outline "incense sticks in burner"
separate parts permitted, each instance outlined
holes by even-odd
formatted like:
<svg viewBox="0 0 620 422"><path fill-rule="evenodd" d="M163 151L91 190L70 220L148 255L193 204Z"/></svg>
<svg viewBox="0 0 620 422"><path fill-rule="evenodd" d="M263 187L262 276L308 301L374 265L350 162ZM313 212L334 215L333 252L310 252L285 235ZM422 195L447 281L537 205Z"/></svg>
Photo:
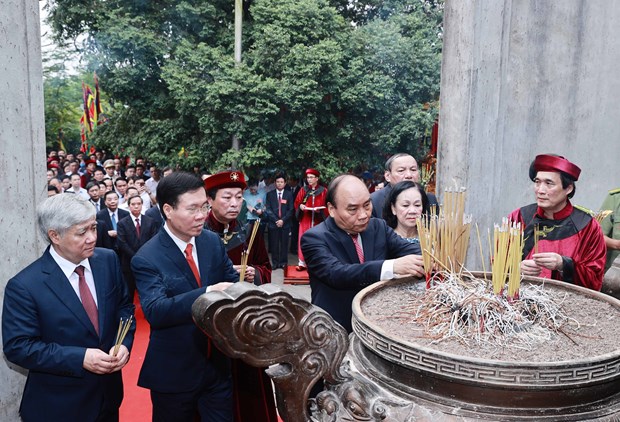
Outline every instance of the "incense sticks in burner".
<svg viewBox="0 0 620 422"><path fill-rule="evenodd" d="M470 236L472 216L464 213L466 193L464 188L458 189L449 189L444 192L444 202L438 213L433 209L430 216L422 215L417 224L425 271L428 279L436 264L448 271L459 272L464 265Z"/></svg>

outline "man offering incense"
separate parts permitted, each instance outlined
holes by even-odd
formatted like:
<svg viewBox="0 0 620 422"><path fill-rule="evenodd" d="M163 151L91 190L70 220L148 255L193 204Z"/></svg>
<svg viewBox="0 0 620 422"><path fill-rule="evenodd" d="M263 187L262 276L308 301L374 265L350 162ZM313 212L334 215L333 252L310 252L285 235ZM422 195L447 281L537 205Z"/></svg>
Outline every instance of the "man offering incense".
<svg viewBox="0 0 620 422"><path fill-rule="evenodd" d="M581 172L580 168L563 157L551 154L537 155L530 167L529 176L533 182L536 202L516 210L508 216L511 221L520 222L524 230L523 260L521 264L522 275L537 276L559 280L583 286L597 291L601 289L606 255L606 247L599 223L588 213L573 206L570 200L575 193L576 188L575 184Z"/></svg>

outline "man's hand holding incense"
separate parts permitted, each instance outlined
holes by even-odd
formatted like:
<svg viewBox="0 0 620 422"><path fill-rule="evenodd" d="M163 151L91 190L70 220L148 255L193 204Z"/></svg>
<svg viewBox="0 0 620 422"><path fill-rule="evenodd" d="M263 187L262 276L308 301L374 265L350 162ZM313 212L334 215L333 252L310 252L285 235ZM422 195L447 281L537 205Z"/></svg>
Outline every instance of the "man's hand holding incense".
<svg viewBox="0 0 620 422"><path fill-rule="evenodd" d="M87 348L84 356L83 367L85 369L96 374L108 374L121 369L127 363L129 356L129 352L125 346L121 346L117 355L118 356L112 356L114 347L111 349L109 354L99 349Z"/></svg>
<svg viewBox="0 0 620 422"><path fill-rule="evenodd" d="M544 253L538 253L532 255L533 261L540 267L546 268L553 271L553 270L562 271L563 267L563 263L562 256L556 253L550 252Z"/></svg>
<svg viewBox="0 0 620 422"><path fill-rule="evenodd" d="M418 277L423 277L424 273L423 260L421 255L408 255L403 257L395 259L393 267L394 274L399 275L412 275Z"/></svg>
<svg viewBox="0 0 620 422"><path fill-rule="evenodd" d="M528 276L538 276L541 272L541 267L538 266L533 259L528 259L530 260L523 260L520 265L521 271L522 274Z"/></svg>
<svg viewBox="0 0 620 422"><path fill-rule="evenodd" d="M255 274L255 268L251 266L246 266L244 281L250 282L252 283L254 282ZM233 268L239 273L241 272L242 266L240 265L233 265Z"/></svg>
<svg viewBox="0 0 620 422"><path fill-rule="evenodd" d="M129 352L126 346L122 345L120 345L118 349L117 353L115 357L116 358L118 359L116 366L111 372L115 372L122 369L128 362L129 358ZM114 354L115 347L112 347L109 353L112 355Z"/></svg>

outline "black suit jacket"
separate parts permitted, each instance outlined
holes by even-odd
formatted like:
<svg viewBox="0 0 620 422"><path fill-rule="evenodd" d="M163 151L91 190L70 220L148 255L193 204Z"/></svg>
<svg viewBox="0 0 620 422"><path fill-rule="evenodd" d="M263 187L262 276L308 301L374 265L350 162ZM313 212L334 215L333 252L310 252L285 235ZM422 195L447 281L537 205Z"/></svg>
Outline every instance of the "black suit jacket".
<svg viewBox="0 0 620 422"><path fill-rule="evenodd" d="M99 212L103 210L107 209L105 202L103 198L99 198L97 202L98 202L99 208L100 209L96 212ZM93 201L89 199L89 202L95 206L95 204Z"/></svg>
<svg viewBox="0 0 620 422"><path fill-rule="evenodd" d="M82 367L86 348L96 348L108 353L113 346L121 318L125 319L134 314L134 305L130 301L116 254L107 249L96 248L89 262L95 282L99 322L99 336L71 284L51 255L48 248L42 256L10 280L5 288L2 321L3 350L8 360L29 370L28 378L23 392L20 413L24 421L95 421L105 401L107 409L119 407L123 396L122 380L120 371L105 375L93 374ZM123 343L131 351L135 322Z"/></svg>
<svg viewBox="0 0 620 422"><path fill-rule="evenodd" d="M226 253L223 243L217 234L204 229L200 236L196 237L196 249L202 287L199 287L184 255L163 227L157 235L144 245L133 258L131 265L135 276L141 304L146 318L150 325L150 340L138 382L139 386L165 393L177 393L191 391L201 385L207 365L211 365L212 361L208 357L208 339L193 322L191 308L195 300L206 291L206 287L223 281L236 282L239 277Z"/></svg>
<svg viewBox="0 0 620 422"><path fill-rule="evenodd" d="M138 250L149 240L155 236L161 227L154 221L150 218L144 215L141 216L141 228L139 237L138 238L134 222L134 218L131 214L119 221L118 226L117 244L121 260L121 264L124 271L131 271L130 266L131 260Z"/></svg>
<svg viewBox="0 0 620 422"><path fill-rule="evenodd" d="M400 237L381 219L371 218L368 227L361 235L365 262L360 264L351 236L337 226L334 220L329 216L324 222L305 232L301 239L301 246L307 267L310 280L312 303L324 309L350 333L352 329L351 320L352 314L351 307L354 296L365 287L380 280L382 266L385 260L398 258L410 254L420 254L419 245L410 243Z"/></svg>
<svg viewBox="0 0 620 422"><path fill-rule="evenodd" d="M155 221L155 223L161 226L164 224L164 220L162 214L158 205L154 205L146 211L144 215L149 217Z"/></svg>
<svg viewBox="0 0 620 422"><path fill-rule="evenodd" d="M272 190L267 193L265 203L266 201L266 213L269 227L274 229L277 228L276 223L278 219L278 199L277 190ZM283 189L282 194L282 198L281 211L283 223L283 228L289 228L291 224L291 220L294 212L294 199L290 190Z"/></svg>
<svg viewBox="0 0 620 422"><path fill-rule="evenodd" d="M109 214L109 210L107 208L99 212L96 215L98 225L97 226L97 241L96 246L114 250L118 253L117 244L117 238L113 238L108 235L108 231L113 230L112 222ZM117 209L117 213L118 217L117 222L118 227L118 222L130 214L127 210Z"/></svg>

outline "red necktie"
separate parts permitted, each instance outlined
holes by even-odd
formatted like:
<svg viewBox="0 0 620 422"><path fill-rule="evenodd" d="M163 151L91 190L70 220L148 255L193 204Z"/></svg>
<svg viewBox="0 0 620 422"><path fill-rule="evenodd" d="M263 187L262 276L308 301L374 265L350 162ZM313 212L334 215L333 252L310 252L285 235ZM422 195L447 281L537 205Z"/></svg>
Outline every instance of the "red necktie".
<svg viewBox="0 0 620 422"><path fill-rule="evenodd" d="M140 235L140 230L141 230L140 226L140 222L139 218L137 218L135 219L136 223L136 228L137 236L139 239Z"/></svg>
<svg viewBox="0 0 620 422"><path fill-rule="evenodd" d="M84 266L80 265L73 271L78 274L78 284L80 297L84 308L98 335L99 333L98 312L97 307L94 300L90 290L86 282L84 274Z"/></svg>
<svg viewBox="0 0 620 422"><path fill-rule="evenodd" d="M196 264L193 258L192 252L193 246L191 243L188 243L185 250L186 259L196 279L198 286L202 286L199 272Z"/></svg>
<svg viewBox="0 0 620 422"><path fill-rule="evenodd" d="M282 215L281 210L281 192L278 192L278 217L280 220Z"/></svg>
<svg viewBox="0 0 620 422"><path fill-rule="evenodd" d="M364 263L365 262L364 257L364 255L362 247L358 241L358 234L352 234L350 235L354 244L358 258L360 263Z"/></svg>

